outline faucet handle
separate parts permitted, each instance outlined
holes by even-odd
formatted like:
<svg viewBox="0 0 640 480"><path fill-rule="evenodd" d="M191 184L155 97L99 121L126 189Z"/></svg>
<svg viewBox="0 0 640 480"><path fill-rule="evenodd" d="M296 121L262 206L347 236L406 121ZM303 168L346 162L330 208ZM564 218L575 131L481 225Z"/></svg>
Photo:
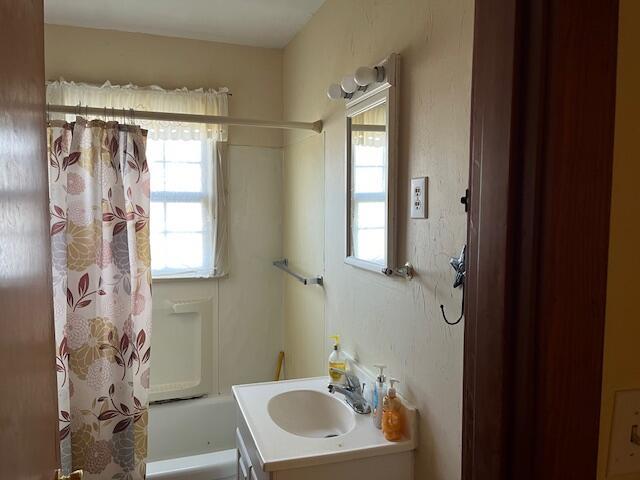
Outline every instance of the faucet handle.
<svg viewBox="0 0 640 480"><path fill-rule="evenodd" d="M354 374L347 372L344 373L347 384L349 388L355 391L361 391L361 383L358 377Z"/></svg>
<svg viewBox="0 0 640 480"><path fill-rule="evenodd" d="M361 386L359 378L356 375L341 369L333 368L329 369L333 372L338 373L344 375L347 389L354 391L361 391Z"/></svg>

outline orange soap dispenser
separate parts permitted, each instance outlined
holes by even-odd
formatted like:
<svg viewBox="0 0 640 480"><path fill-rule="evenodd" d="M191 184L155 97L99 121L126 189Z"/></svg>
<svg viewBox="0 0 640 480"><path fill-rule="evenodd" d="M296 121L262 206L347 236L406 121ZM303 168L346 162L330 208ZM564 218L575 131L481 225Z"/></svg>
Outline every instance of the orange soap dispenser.
<svg viewBox="0 0 640 480"><path fill-rule="evenodd" d="M382 424L382 430L385 438L389 441L396 442L401 440L404 432L404 420L403 407L402 403L396 394L395 384L399 383L399 381L395 379L390 379L390 386L383 401Z"/></svg>

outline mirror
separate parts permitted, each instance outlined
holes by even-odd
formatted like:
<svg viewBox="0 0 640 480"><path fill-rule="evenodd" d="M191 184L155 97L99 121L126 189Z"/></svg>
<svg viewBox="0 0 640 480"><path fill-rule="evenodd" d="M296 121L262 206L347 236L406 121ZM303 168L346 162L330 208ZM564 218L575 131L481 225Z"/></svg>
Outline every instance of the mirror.
<svg viewBox="0 0 640 480"><path fill-rule="evenodd" d="M385 82L372 92L363 94L357 99L347 104L347 167L346 171L347 223L346 227L347 241L346 263L362 268L386 274L395 267L395 227L394 223L395 211L395 121L395 111L390 84Z"/></svg>

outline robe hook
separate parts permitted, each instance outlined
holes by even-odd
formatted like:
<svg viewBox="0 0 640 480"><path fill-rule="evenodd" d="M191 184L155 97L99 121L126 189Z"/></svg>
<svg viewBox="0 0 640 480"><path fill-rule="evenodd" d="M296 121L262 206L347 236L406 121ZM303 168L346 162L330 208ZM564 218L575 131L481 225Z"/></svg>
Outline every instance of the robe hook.
<svg viewBox="0 0 640 480"><path fill-rule="evenodd" d="M461 321L464 315L464 305L465 295L464 286L466 271L465 259L466 257L466 246L465 244L458 258L452 257L449 262L456 274L453 286L454 288L461 287L462 291L461 312L459 317L455 321L451 321L447 318L444 305L439 305L445 322L449 325L456 325Z"/></svg>
<svg viewBox="0 0 640 480"><path fill-rule="evenodd" d="M457 325L462 319L464 315L464 303L465 297L464 286L463 284L462 289L462 290L461 312L459 316L455 321L451 321L447 318L444 305L441 304L440 307L444 321L449 325Z"/></svg>

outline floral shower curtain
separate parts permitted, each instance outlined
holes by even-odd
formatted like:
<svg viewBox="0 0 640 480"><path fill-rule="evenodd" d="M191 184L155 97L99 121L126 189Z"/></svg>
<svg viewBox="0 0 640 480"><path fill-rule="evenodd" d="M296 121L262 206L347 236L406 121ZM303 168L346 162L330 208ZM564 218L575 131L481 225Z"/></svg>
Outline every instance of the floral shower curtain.
<svg viewBox="0 0 640 480"><path fill-rule="evenodd" d="M51 122L48 132L52 261L58 382L61 459L64 473L79 469L84 470L86 479L144 479L147 444L147 392L149 381L151 310L151 278L149 232L150 177L145 156L146 133L138 127L78 118L75 123Z"/></svg>

